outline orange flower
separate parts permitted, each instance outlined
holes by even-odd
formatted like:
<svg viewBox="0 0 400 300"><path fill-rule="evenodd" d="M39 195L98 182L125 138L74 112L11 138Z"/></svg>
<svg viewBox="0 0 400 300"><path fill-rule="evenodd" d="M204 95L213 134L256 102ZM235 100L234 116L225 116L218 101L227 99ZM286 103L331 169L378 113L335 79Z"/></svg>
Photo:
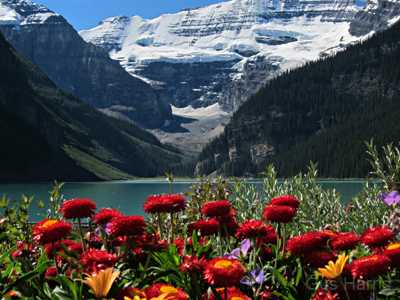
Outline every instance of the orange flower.
<svg viewBox="0 0 400 300"><path fill-rule="evenodd" d="M93 291L97 300L102 299L104 298L102 297L106 297L113 283L119 275L121 271L114 272L113 274L113 267L105 270L101 270L98 274L94 274L92 275L86 274L87 276L84 280L80 279L74 279L80 281L81 281L88 285Z"/></svg>

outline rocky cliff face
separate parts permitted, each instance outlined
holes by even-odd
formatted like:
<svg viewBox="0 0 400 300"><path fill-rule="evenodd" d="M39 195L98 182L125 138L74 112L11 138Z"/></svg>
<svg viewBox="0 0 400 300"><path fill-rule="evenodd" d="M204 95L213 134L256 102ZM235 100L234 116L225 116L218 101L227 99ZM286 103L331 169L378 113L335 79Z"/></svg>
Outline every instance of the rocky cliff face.
<svg viewBox="0 0 400 300"><path fill-rule="evenodd" d="M311 1L233 0L197 9L184 9L179 14L163 15L153 20L145 20L138 16L120 16L101 21L98 27L80 32L82 37L108 51L111 57L120 62L129 73L155 81L162 81L168 86L170 103L177 107L204 107L217 103L228 112L233 111L268 80L285 70L299 65L308 60L332 53L359 39L350 35L348 31L350 22L367 1L335 0Z"/></svg>
<svg viewBox="0 0 400 300"><path fill-rule="evenodd" d="M349 32L353 35L357 36L361 36L367 34L372 31L378 31L382 30L386 28L399 18L400 14L400 1L373 0L369 0L366 6L360 11L356 14L354 18L351 22Z"/></svg>
<svg viewBox="0 0 400 300"><path fill-rule="evenodd" d="M85 42L67 21L63 17L52 12L42 6L33 4L29 1L3 0L0 5L7 14L0 19L0 29L4 36L15 48L19 52L26 55L36 62L61 88L68 92L75 94L86 102L98 108L105 109L117 105L127 107L136 112L130 116L132 120L144 126L151 127L157 127L162 125L166 119L172 117L171 109L169 105L168 90L161 85L154 87L140 78L136 78L127 73L117 62L111 59L106 51L90 43Z"/></svg>

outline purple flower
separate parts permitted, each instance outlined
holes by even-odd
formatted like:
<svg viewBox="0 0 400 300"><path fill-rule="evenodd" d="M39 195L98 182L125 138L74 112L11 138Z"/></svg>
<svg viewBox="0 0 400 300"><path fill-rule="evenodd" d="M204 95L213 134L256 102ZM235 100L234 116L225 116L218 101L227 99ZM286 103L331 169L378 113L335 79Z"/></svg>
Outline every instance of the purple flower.
<svg viewBox="0 0 400 300"><path fill-rule="evenodd" d="M267 276L265 275L264 277L263 272L263 271L259 269L255 269L255 270L251 272L248 276L244 277L241 281L242 284L245 284L251 286L257 283L261 285L266 279Z"/></svg>
<svg viewBox="0 0 400 300"><path fill-rule="evenodd" d="M249 249L250 249L251 244L249 239L246 239L241 242L241 248L234 249L232 252L233 253L224 254L223 257L225 258L236 259L240 259L246 257Z"/></svg>
<svg viewBox="0 0 400 300"><path fill-rule="evenodd" d="M389 195L386 193L382 194L378 194L378 198L380 199L386 204L390 206L391 205L396 205L400 200L400 195L397 194L397 191L394 191L389 194Z"/></svg>

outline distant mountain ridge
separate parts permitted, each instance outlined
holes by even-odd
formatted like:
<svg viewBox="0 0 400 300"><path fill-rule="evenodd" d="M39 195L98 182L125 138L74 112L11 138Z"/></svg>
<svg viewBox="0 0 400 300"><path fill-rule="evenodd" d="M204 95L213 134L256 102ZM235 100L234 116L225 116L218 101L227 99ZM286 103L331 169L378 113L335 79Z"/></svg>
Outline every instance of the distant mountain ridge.
<svg viewBox="0 0 400 300"><path fill-rule="evenodd" d="M0 181L14 182L23 181L84 181L122 179L132 179L136 176L149 177L164 173L180 163L180 157L171 149L161 144L156 137L135 125L109 117L74 96L63 91L34 63L26 57L17 53L0 33L0 145L1 149L0 162Z"/></svg>
<svg viewBox="0 0 400 300"><path fill-rule="evenodd" d="M164 15L152 20L143 19L139 16L119 16L101 21L98 26L89 30L80 31L80 35L86 40L102 47L131 74L157 82L165 82L169 89L169 102L176 107L204 107L217 103L227 111L232 112L252 94L266 82L283 71L343 48L360 39L349 34L350 24L368 1L333 0L313 1L232 0L209 6L193 9L184 9L180 13ZM389 25L383 19L380 28ZM400 12L396 10L391 16L397 16ZM361 34L367 35L370 31Z"/></svg>
<svg viewBox="0 0 400 300"><path fill-rule="evenodd" d="M362 43L350 47L332 57L327 57L286 73L270 81L236 111L220 137L214 140L204 148L200 155L196 170L200 174L209 174L216 171L227 176L240 176L244 174L256 176L272 163L278 172L278 176L287 177L306 171L311 161L318 164L319 176L327 178L364 178L372 168L367 161L367 148L364 142L373 139L377 148L393 143L397 146L400 140L400 125L398 116L400 109L400 21L386 30L381 31Z"/></svg>
<svg viewBox="0 0 400 300"><path fill-rule="evenodd" d="M142 80L131 76L102 49L84 41L67 21L61 16L49 10L45 7L34 3L28 0L1 0L0 5L0 30L8 41L12 44L17 51L31 58L62 88L66 91L75 94L86 102L100 109L108 109L127 113L131 120L145 127L159 127L168 119L172 117L171 107L168 102L168 91L161 85L154 87Z"/></svg>

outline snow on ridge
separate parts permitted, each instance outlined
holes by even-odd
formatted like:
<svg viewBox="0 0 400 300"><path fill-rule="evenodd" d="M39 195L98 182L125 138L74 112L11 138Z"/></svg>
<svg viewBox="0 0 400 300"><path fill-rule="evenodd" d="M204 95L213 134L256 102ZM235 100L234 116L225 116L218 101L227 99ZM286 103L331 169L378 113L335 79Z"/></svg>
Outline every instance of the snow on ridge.
<svg viewBox="0 0 400 300"><path fill-rule="evenodd" d="M18 2L22 5L16 10L8 6L6 2L0 2L0 25L12 25L19 26L17 25L39 24L43 24L50 18L55 16L59 17L60 15L53 12L48 9L44 6L40 5L34 3L29 0L22 0ZM22 16L17 10L24 13Z"/></svg>
<svg viewBox="0 0 400 300"><path fill-rule="evenodd" d="M180 108L175 107L171 104L172 111L173 115L176 115L184 117L207 117L217 115L224 115L228 116L230 114L226 112L225 112L218 103L214 104L206 107L194 108L190 105L186 107Z"/></svg>

